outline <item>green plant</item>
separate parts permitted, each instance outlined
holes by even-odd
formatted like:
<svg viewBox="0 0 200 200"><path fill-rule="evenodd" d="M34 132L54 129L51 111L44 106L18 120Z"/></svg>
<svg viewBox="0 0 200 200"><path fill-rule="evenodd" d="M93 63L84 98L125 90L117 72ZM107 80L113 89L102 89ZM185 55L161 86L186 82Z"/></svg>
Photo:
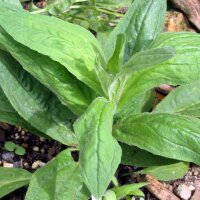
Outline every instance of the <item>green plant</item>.
<svg viewBox="0 0 200 200"><path fill-rule="evenodd" d="M84 28L89 29L95 32L97 39L102 43L106 40L114 26L121 20L119 19L125 15L120 12L120 8L125 7L129 7L132 1L133 0L126 0L122 1L116 0L94 0L96 1L90 0L47 0L44 8L40 8L36 7L33 1L30 2L31 6L29 6L29 11L33 13L41 13L43 14L57 17L65 21L83 26Z"/></svg>
<svg viewBox="0 0 200 200"><path fill-rule="evenodd" d="M139 173L151 173L159 179L168 180L172 178L172 173L176 173L176 178L183 176L187 172L189 162L200 165L200 132L199 91L200 35L193 33L162 33L166 8L166 1L160 0L134 0L127 13L110 35L102 50L94 36L88 31L78 26L60 20L56 18L31 14L7 3L0 3L0 85L2 90L0 101L0 121L38 130L38 134L45 134L54 139L71 147L61 153L53 160L33 174L30 183L25 200L53 199L89 199L92 195L94 199L108 198L112 199L132 195L143 195L138 189L142 184L110 188L111 192L105 193L119 163L148 167ZM153 104L154 88L163 83L180 86L172 92L152 110ZM80 157L78 163L72 159L71 152L75 150L79 150ZM177 166L181 166L181 171L177 172ZM160 170L164 172L161 177Z"/></svg>
<svg viewBox="0 0 200 200"><path fill-rule="evenodd" d="M17 145L14 143L10 141L6 141L8 142L5 142L4 147L7 151L11 151L15 152L15 154L19 155L23 155L27 152L26 151L22 146L18 145Z"/></svg>

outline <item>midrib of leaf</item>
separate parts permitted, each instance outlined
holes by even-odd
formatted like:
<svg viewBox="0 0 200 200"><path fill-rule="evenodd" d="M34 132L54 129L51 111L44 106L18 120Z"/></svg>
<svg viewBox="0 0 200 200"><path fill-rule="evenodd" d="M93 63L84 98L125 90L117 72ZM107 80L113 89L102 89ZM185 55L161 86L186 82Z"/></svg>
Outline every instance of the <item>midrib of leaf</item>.
<svg viewBox="0 0 200 200"><path fill-rule="evenodd" d="M189 108L192 108L193 106L200 105L200 103L194 103L188 106L183 107L173 111L176 113L178 113L183 111Z"/></svg>
<svg viewBox="0 0 200 200"><path fill-rule="evenodd" d="M163 139L169 143L173 144L179 147L181 147L188 150L192 152L196 155L197 155L198 158L199 156L199 155L196 151L196 150L191 149L187 148L189 147L183 146L180 144L173 142L169 141L167 138L162 135L162 137L159 135L155 129L156 128L154 128L149 125L147 124L149 123L143 123L145 122L141 123L142 124L148 126L148 128L150 128L156 135L162 139Z"/></svg>
<svg viewBox="0 0 200 200"><path fill-rule="evenodd" d="M199 156L199 154L195 151L197 150L190 149L184 146L183 146L180 144L173 142L170 141L162 135L162 136L159 135L155 129L146 122L147 123L143 122L139 122L140 125L141 123L141 127L144 127L145 126L152 130L156 136L157 135L160 139L161 137L161 140L165 140L167 142L175 145L179 147L181 147L190 151L191 152L193 152L198 158ZM129 125L130 128L130 124L131 125L135 124L133 123L138 124L138 121L137 123L135 122L130 122L132 123L127 122L125 123ZM142 140L144 140L143 138L138 135L137 134L138 139L140 137L140 141L143 141L144 143L145 144L145 141ZM137 146L142 149L145 149L142 147L146 145L141 145L135 144ZM197 134L196 134L193 132L197 138L198 137L200 140L200 136ZM152 145L151 148L154 148L157 153L157 148ZM116 126L114 127L119 127L120 129L120 125ZM134 132L133 128L131 131L132 132ZM154 154L155 154L159 155L158 154L154 152ZM163 155L161 156L168 157L164 155ZM128 144L131 145L131 143ZM177 159L176 157L175 159Z"/></svg>
<svg viewBox="0 0 200 200"><path fill-rule="evenodd" d="M185 35L181 36L181 34L176 34L178 35L173 36L175 35L170 35L172 36L163 42L158 44L160 45L156 45L156 48L164 46L165 44L178 38L179 39L191 37L200 37L196 34L192 35L193 34L189 35ZM165 35L165 34L168 35L166 33L162 34ZM200 49L198 47L195 48ZM181 48L182 50L182 45ZM186 45L188 45L187 43Z"/></svg>
<svg viewBox="0 0 200 200"><path fill-rule="evenodd" d="M12 183L16 183L20 182L18 183L26 181L30 181L31 178L25 178L26 179L11 180L13 181L6 180L2 180L4 181L0 180L0 185L5 186L10 184ZM3 184L4 184L5 185L3 185Z"/></svg>
<svg viewBox="0 0 200 200"><path fill-rule="evenodd" d="M97 164L98 162L97 169L97 175L96 179L98 184L100 183L99 179L100 180L99 174L100 176L100 171L99 162L101 162L100 155L98 149L99 151L99 146L101 141L100 134L99 135L101 120L102 116L102 113L105 113L103 112L106 106L105 102L103 106L103 107L100 113L98 121L99 121L98 125L97 126L96 130L98 134L97 135L97 147L96 145L97 149ZM97 190L95 191L98 191L98 195L99 194L99 190L100 186L99 188L97 184L96 187Z"/></svg>

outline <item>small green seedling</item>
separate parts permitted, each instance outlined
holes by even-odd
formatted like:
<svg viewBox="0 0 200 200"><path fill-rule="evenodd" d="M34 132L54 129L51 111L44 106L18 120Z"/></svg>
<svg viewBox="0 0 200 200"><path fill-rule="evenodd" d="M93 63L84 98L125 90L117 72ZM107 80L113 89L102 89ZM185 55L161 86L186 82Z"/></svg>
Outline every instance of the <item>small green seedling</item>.
<svg viewBox="0 0 200 200"><path fill-rule="evenodd" d="M5 143L4 147L7 151L11 151L15 152L15 154L19 155L23 155L27 152L26 151L22 146L18 145L17 145L14 143L10 141L9 141Z"/></svg>

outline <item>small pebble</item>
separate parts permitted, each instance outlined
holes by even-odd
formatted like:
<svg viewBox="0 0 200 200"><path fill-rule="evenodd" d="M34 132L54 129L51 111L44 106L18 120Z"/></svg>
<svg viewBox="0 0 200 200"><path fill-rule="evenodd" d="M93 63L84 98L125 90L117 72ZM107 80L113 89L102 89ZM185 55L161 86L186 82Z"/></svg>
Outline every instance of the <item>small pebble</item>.
<svg viewBox="0 0 200 200"><path fill-rule="evenodd" d="M189 176L192 176L192 172L190 170L188 173Z"/></svg>
<svg viewBox="0 0 200 200"><path fill-rule="evenodd" d="M25 131L22 131L21 134L23 137L25 135Z"/></svg>
<svg viewBox="0 0 200 200"><path fill-rule="evenodd" d="M13 167L13 163L9 163L5 161L3 163L3 167L12 168Z"/></svg>
<svg viewBox="0 0 200 200"><path fill-rule="evenodd" d="M194 176L196 176L200 173L198 171L194 171Z"/></svg>
<svg viewBox="0 0 200 200"><path fill-rule="evenodd" d="M28 163L24 163L24 167L27 169L30 167Z"/></svg>
<svg viewBox="0 0 200 200"><path fill-rule="evenodd" d="M6 152L2 154L2 158L4 161L11 162L12 163L15 156L16 155L12 152Z"/></svg>
<svg viewBox="0 0 200 200"><path fill-rule="evenodd" d="M189 186L189 187L191 191L194 191L196 188L192 185Z"/></svg>
<svg viewBox="0 0 200 200"><path fill-rule="evenodd" d="M42 142L46 141L45 140L45 138L41 137L39 137L39 140Z"/></svg>
<svg viewBox="0 0 200 200"><path fill-rule="evenodd" d="M37 161L36 161L32 164L31 168L32 166L32 169L36 169L40 167L42 167L46 164L39 160Z"/></svg>
<svg viewBox="0 0 200 200"><path fill-rule="evenodd" d="M39 147L35 146L34 148L33 146L33 150L37 152L38 150L39 152Z"/></svg>
<svg viewBox="0 0 200 200"><path fill-rule="evenodd" d="M184 184L182 184L178 186L175 190L176 195L178 196L183 200L188 200L191 196L191 191L190 187Z"/></svg>
<svg viewBox="0 0 200 200"><path fill-rule="evenodd" d="M46 150L42 148L40 151L42 152L40 153L44 153L45 151Z"/></svg>
<svg viewBox="0 0 200 200"><path fill-rule="evenodd" d="M14 162L13 165L15 168L23 168L23 164L21 159L20 161Z"/></svg>

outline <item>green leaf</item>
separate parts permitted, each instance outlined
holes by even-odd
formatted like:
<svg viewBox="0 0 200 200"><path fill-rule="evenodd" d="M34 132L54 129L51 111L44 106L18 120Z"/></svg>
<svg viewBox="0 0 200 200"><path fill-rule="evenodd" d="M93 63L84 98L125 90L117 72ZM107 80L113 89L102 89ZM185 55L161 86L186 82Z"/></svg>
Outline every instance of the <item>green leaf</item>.
<svg viewBox="0 0 200 200"><path fill-rule="evenodd" d="M200 81L196 81L189 84L183 85L179 87L174 90L165 98L157 105L153 112L156 113L177 113L185 115L188 115L196 117L200 117L200 89L199 87Z"/></svg>
<svg viewBox="0 0 200 200"><path fill-rule="evenodd" d="M70 6L74 4L72 3L75 3L75 0L48 0L47 2L48 4L46 9L47 9L50 14L54 15L58 15L63 13L67 11Z"/></svg>
<svg viewBox="0 0 200 200"><path fill-rule="evenodd" d="M33 175L26 195L25 200L62 200L88 200L90 195L84 185L82 180L78 163L73 161L73 159L69 150L64 150L66 151L61 152L58 156L43 167L36 171Z"/></svg>
<svg viewBox="0 0 200 200"><path fill-rule="evenodd" d="M7 97L16 111L27 121L34 127L51 137L61 142L62 143L71 145L76 143L75 136L67 125L68 121L72 116L68 109L62 105L56 97L47 89L31 76L22 69L21 67L11 56L4 52L0 51L0 78L1 80L0 85L4 92Z"/></svg>
<svg viewBox="0 0 200 200"><path fill-rule="evenodd" d="M22 156L23 155L27 152L26 151L22 146L17 145L16 147L15 154Z"/></svg>
<svg viewBox="0 0 200 200"><path fill-rule="evenodd" d="M173 48L169 47L162 47L164 48L147 49L149 50L142 51L133 55L123 67L121 73L132 73L135 71L149 67L156 65L168 60L173 57L175 56L175 52Z"/></svg>
<svg viewBox="0 0 200 200"><path fill-rule="evenodd" d="M121 149L119 145L116 140L112 136L112 131L113 117L115 110L115 105L111 102L109 102L103 98L97 98L91 105L85 113L75 122L74 127L77 138L79 142L80 148L80 162L82 174L84 181L91 192L97 199L102 197L106 190L120 162L121 156Z"/></svg>
<svg viewBox="0 0 200 200"><path fill-rule="evenodd" d="M45 135L34 128L19 115L14 109L8 100L0 86L0 121L6 123L21 127L32 132L33 133L39 136L45 137Z"/></svg>
<svg viewBox="0 0 200 200"><path fill-rule="evenodd" d="M131 100L133 101L128 102L127 105L123 106L123 109L118 112L115 117L116 118L121 118L129 116L127 115L138 114L142 112L148 112L152 109L154 100L155 100L155 93L151 90L144 93L140 94L133 99Z"/></svg>
<svg viewBox="0 0 200 200"><path fill-rule="evenodd" d="M173 57L175 54L174 50L171 48L167 47L165 48L160 48L143 51L140 52L132 56L129 61L125 64L121 70L116 76L114 80L110 86L109 87L109 98L112 99L114 98L117 103L120 99L122 95L123 98L123 91L125 87L126 89L126 84L130 77L131 81L132 80L134 76L135 73L140 70L144 70L155 65L155 64L159 64ZM118 108L118 115L122 115L130 113L137 113L138 108L140 110L147 100L153 98L150 91L145 91L144 93L138 94L133 98L129 99L130 100L125 103L127 104L124 103L122 108ZM129 96L129 92L126 94L124 94Z"/></svg>
<svg viewBox="0 0 200 200"><path fill-rule="evenodd" d="M125 34L126 38L126 44L125 49L124 62L127 62L128 60L133 54L146 48L150 43L153 40L161 33L163 29L166 9L166 1L160 0L151 0L147 1L135 0L134 1L128 11L124 17L111 34L105 46L104 51L108 61L112 55L115 49L115 44L117 39L117 35L121 34Z"/></svg>
<svg viewBox="0 0 200 200"><path fill-rule="evenodd" d="M145 113L143 114L133 115L123 119L119 121L115 124L114 131L114 135L116 138L118 140L129 145L133 145L150 152L156 155L159 155L164 157L171 158L183 161L192 162L200 165L200 148L199 144L200 140L200 120L196 118L191 117L172 114L151 114Z"/></svg>
<svg viewBox="0 0 200 200"><path fill-rule="evenodd" d="M3 2L6 6L6 4L11 7L15 7L14 8L16 7L16 9L22 9L22 4L21 6L20 0L0 0L0 2Z"/></svg>
<svg viewBox="0 0 200 200"><path fill-rule="evenodd" d="M82 114L87 108L91 102L93 97L92 98L93 93L90 88L87 87L70 74L65 67L46 56L38 53L26 47L15 41L2 29L0 35L0 44L2 43L3 45L11 54L23 67L27 71L30 73L37 79L49 88L53 92L54 92L64 105L68 107L77 115Z"/></svg>
<svg viewBox="0 0 200 200"><path fill-rule="evenodd" d="M200 35L192 33L186 34L170 33L168 34L163 34L155 40L151 47L154 48L161 48L165 46L171 46L175 49L176 53L174 57L169 60L157 65L139 70L130 75L126 76L127 82L123 88L123 92L121 92L121 99L118 105L118 110L122 110L125 105L130 101L136 97L139 93L143 93L154 87L161 85L159 84L180 85L187 84L200 79L200 70L199 66L200 62L200 49L199 51L200 43Z"/></svg>
<svg viewBox="0 0 200 200"><path fill-rule="evenodd" d="M103 198L103 200L117 200L115 193L111 190L108 190L105 194Z"/></svg>
<svg viewBox="0 0 200 200"><path fill-rule="evenodd" d="M6 143L5 141L4 148L8 151L14 151L16 146L16 144L11 141L7 141Z"/></svg>
<svg viewBox="0 0 200 200"><path fill-rule="evenodd" d="M115 47L115 49L112 56L109 60L107 66L107 71L110 73L115 74L119 72L123 64L124 47L125 41L125 36L124 34L120 34L118 35L117 36Z"/></svg>
<svg viewBox="0 0 200 200"><path fill-rule="evenodd" d="M6 195L15 190L28 184L31 178L31 176L32 174L27 171L22 169L12 168L6 168L0 167L0 198L1 198Z"/></svg>
<svg viewBox="0 0 200 200"><path fill-rule="evenodd" d="M91 33L85 29L79 26L65 22L57 18L41 15L37 15L31 14L25 11L15 12L10 10L4 11L5 9L4 5L0 3L0 12L2 12L0 19L0 26L10 35L18 42L28 47L29 48L49 57L53 60L58 62L67 68L67 70L98 93L103 95L103 92L97 76L95 72L95 68L98 64L103 67L105 64L105 60L99 44L95 37Z"/></svg>
<svg viewBox="0 0 200 200"><path fill-rule="evenodd" d="M179 162L174 164L169 165L159 166L149 167L137 172L138 173L143 174L147 174L153 176L157 179L163 181L168 181L175 180L181 178L188 172L189 164L190 163Z"/></svg>
<svg viewBox="0 0 200 200"><path fill-rule="evenodd" d="M148 184L149 183L135 183L133 184L126 185L119 187L113 188L111 189L115 192L117 199L120 199L128 195L135 195L136 192L138 195L138 189ZM144 198L144 195L142 191L140 191L138 196L143 196Z"/></svg>
<svg viewBox="0 0 200 200"><path fill-rule="evenodd" d="M122 149L122 159L121 163L127 165L142 167L146 167L157 166L167 165L175 163L177 163L177 160L175 160L155 155L147 151L146 151L134 146L130 146L126 144L121 143L120 145Z"/></svg>

